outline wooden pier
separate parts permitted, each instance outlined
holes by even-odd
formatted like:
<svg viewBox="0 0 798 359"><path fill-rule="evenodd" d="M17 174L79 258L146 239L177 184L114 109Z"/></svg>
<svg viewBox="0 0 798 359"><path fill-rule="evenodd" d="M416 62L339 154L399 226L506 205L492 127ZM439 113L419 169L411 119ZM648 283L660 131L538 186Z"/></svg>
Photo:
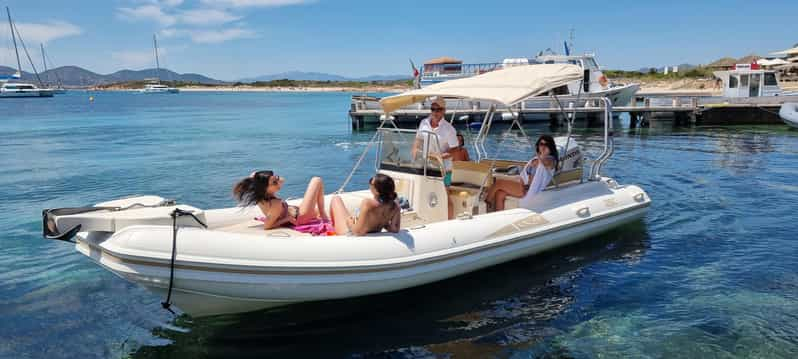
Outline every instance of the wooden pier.
<svg viewBox="0 0 798 359"><path fill-rule="evenodd" d="M631 117L630 126L648 126L654 121L672 121L674 126L707 125L770 124L782 124L778 112L782 102L798 102L798 96L769 97L726 99L704 96L687 97L676 95L669 98L661 96L651 97L639 97L628 106L615 106L612 111L616 114L627 113ZM562 114L559 107L539 107L521 106L510 109L502 108L497 109L497 113L518 113L520 121L539 122L548 121L553 128L562 125ZM356 106L354 97L350 113L353 129L363 129L377 126L385 114L373 105L369 106ZM604 109L588 102L583 106L565 109L566 113L576 113L577 119L584 120L587 127L601 124ZM391 114L393 121L399 126L416 126L420 120L428 116L430 112L428 108L404 108ZM477 106L447 110L446 117L452 116L459 122L471 123L481 121L488 109ZM509 117L502 119L493 119L498 123L510 121Z"/></svg>

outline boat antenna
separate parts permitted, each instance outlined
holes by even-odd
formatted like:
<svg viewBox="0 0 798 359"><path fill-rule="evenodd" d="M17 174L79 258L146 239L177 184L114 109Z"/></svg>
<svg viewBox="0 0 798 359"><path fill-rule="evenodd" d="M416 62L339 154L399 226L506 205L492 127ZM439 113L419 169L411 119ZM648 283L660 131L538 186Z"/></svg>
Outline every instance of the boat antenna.
<svg viewBox="0 0 798 359"><path fill-rule="evenodd" d="M19 37L20 43L22 46L25 54L33 70L38 82L40 86L45 87L41 79L33 61L26 47L23 39L16 25L12 21L12 34L16 29L16 35ZM20 68L20 76L21 74L21 66ZM9 15L10 17L10 12Z"/></svg>
<svg viewBox="0 0 798 359"><path fill-rule="evenodd" d="M22 69L20 59L16 42L16 40L13 23L11 17L9 7L6 6L6 8L8 19L9 26L11 31L12 39L16 56L16 58L18 65L18 72L21 78L22 73Z"/></svg>

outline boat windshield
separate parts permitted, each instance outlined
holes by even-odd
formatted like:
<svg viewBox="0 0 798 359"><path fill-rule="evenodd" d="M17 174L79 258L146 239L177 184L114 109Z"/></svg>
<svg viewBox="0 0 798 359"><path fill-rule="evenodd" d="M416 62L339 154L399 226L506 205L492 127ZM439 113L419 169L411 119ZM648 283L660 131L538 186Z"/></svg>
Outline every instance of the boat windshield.
<svg viewBox="0 0 798 359"><path fill-rule="evenodd" d="M380 129L381 145L379 149L379 169L436 177L441 177L444 172L442 163L435 154L438 147L438 136L434 133L426 131L420 133L416 130L400 129L384 129Z"/></svg>

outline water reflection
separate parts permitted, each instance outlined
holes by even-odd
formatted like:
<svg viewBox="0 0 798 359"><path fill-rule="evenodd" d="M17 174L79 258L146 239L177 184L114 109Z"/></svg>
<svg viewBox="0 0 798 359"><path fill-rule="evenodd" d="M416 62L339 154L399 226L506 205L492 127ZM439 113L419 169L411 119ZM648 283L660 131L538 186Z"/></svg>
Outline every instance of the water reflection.
<svg viewBox="0 0 798 359"><path fill-rule="evenodd" d="M646 252L649 237L644 223L638 222L578 244L441 282L407 290L368 297L300 304L268 311L193 320L182 318L174 323L188 331L158 329L153 334L172 341L173 345L141 347L132 356L142 358L167 355L200 357L252 357L275 356L308 357L368 357L375 356L406 357L460 355L479 357L499 353L511 346L541 342L560 331L558 322L565 311L589 309L589 299L594 286L591 271L596 267L621 263L626 266L634 266Z"/></svg>

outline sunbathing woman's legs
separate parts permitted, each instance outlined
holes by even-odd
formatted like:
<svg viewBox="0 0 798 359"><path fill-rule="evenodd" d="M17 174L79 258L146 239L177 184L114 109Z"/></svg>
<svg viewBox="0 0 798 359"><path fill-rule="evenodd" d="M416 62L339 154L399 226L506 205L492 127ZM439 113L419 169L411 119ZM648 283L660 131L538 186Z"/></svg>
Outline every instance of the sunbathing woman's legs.
<svg viewBox="0 0 798 359"><path fill-rule="evenodd" d="M497 179L493 185L489 189L486 198L486 202L496 211L504 209L504 201L507 195L515 197L523 197L524 193L524 189L520 182L511 180Z"/></svg>
<svg viewBox="0 0 798 359"><path fill-rule="evenodd" d="M324 188L322 179L319 177L313 177L310 181L299 208L298 222L302 223L315 218L328 219L324 204Z"/></svg>
<svg viewBox="0 0 798 359"><path fill-rule="evenodd" d="M351 216L340 197L334 196L331 201L330 212L331 217L336 234L342 235L349 232L346 219Z"/></svg>

